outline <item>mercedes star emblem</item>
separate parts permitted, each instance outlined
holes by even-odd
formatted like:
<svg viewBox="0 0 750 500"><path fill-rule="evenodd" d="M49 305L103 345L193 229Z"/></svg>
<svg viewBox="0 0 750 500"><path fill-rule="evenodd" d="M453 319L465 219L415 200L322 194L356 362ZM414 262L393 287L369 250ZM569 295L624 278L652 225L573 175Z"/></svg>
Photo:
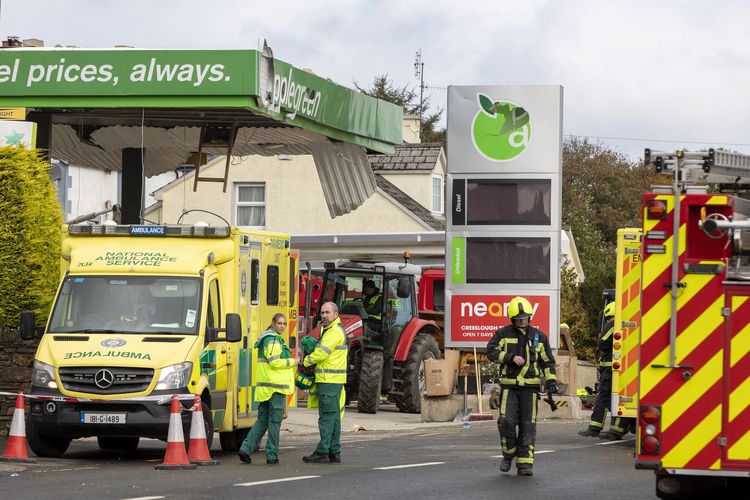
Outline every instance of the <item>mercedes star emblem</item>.
<svg viewBox="0 0 750 500"><path fill-rule="evenodd" d="M101 389L105 389L111 386L114 381L114 377L111 371L106 369L102 369L95 373L94 380L95 384Z"/></svg>

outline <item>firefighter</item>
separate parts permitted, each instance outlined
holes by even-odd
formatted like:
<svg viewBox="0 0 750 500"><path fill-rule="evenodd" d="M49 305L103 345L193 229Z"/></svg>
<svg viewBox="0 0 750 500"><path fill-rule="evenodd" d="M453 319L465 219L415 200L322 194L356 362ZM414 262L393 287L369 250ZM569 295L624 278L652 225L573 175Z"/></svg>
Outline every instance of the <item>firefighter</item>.
<svg viewBox="0 0 750 500"><path fill-rule="evenodd" d="M517 475L533 476L534 447L536 434L536 422L539 387L543 376L548 393L554 394L558 392L555 370L555 362L546 335L538 329L530 325L532 308L531 303L523 297L515 297L509 302L507 312L511 324L498 329L487 345L487 355L490 360L501 365L500 374L500 384L502 388L498 426L503 457L500 463L500 471L506 472L510 471L512 458L516 458Z"/></svg>
<svg viewBox="0 0 750 500"><path fill-rule="evenodd" d="M369 319L379 320L381 319L382 305L382 295L376 286L374 281L371 279L363 279L363 291L362 302Z"/></svg>
<svg viewBox="0 0 750 500"><path fill-rule="evenodd" d="M238 451L239 458L242 462L251 463L251 453L257 449L264 434L268 431L268 436L266 444L266 464L279 464L278 454L280 427L284 414L287 395L292 394L294 390L294 378L296 362L291 355L289 348L285 345L282 335L287 325L287 319L283 314L278 313L273 316L271 325L261 336L254 346L258 351L257 386L255 390L255 398L259 401L257 422L251 429Z"/></svg>
<svg viewBox="0 0 750 500"><path fill-rule="evenodd" d="M340 462L341 405L340 401L346 380L347 364L347 345L345 332L338 316L338 309L335 303L327 302L320 307L321 324L323 325L318 343L312 353L304 357L303 362L304 366L316 365L315 372L315 385L317 389L319 418L318 422L320 441L312 454L302 458L305 463L319 463Z"/></svg>
<svg viewBox="0 0 750 500"><path fill-rule="evenodd" d="M595 402L588 428L577 433L582 436L599 437L604 440L619 440L631 427L634 419L618 417L613 417L608 431L602 432L604 420L611 401L612 377L612 356L614 327L615 303L611 302L605 306L602 313L604 324L597 342L598 362L598 374L599 378Z"/></svg>

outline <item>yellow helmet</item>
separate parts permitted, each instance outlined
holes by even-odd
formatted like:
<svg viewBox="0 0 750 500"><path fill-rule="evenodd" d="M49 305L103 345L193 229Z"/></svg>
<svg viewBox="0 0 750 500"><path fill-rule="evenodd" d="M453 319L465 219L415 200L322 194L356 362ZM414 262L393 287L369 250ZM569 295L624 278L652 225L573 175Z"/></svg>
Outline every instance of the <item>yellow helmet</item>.
<svg viewBox="0 0 750 500"><path fill-rule="evenodd" d="M531 303L526 299L522 297L518 296L513 298L508 305L507 314L508 314L508 318L512 320L516 319L531 318L532 313L533 309Z"/></svg>
<svg viewBox="0 0 750 500"><path fill-rule="evenodd" d="M615 304L614 302L610 302L610 303L606 305L603 311L603 316L606 317L614 317L615 315Z"/></svg>

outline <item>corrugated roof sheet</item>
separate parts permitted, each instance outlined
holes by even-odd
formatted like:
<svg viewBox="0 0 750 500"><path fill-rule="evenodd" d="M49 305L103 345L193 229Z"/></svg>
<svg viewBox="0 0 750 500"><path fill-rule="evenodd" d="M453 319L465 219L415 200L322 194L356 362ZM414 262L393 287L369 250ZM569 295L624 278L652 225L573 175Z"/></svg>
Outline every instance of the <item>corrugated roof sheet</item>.
<svg viewBox="0 0 750 500"><path fill-rule="evenodd" d="M310 146L329 211L333 218L350 212L357 208L375 192L376 186L374 175L368 161L368 157L363 148L347 143L314 143Z"/></svg>
<svg viewBox="0 0 750 500"><path fill-rule="evenodd" d="M386 173L398 171L431 171L435 166L438 161L442 148L441 143L419 143L417 144L407 144L397 145L395 153L391 155L377 154L368 155L369 160L373 170L379 173Z"/></svg>

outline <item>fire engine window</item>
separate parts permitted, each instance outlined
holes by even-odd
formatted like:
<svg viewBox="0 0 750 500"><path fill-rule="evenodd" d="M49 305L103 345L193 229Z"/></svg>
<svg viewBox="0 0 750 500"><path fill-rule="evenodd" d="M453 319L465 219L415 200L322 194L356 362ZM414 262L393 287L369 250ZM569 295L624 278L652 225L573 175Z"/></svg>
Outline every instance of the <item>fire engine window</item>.
<svg viewBox="0 0 750 500"><path fill-rule="evenodd" d="M207 326L213 328L221 328L221 318L220 297L218 279L211 280L209 287L209 292L207 310Z"/></svg>
<svg viewBox="0 0 750 500"><path fill-rule="evenodd" d="M484 180L470 179L467 182L467 195L466 208L468 225L549 225L551 221L550 211L551 201L551 179L515 179L511 180L497 179L488 179Z"/></svg>
<svg viewBox="0 0 750 500"><path fill-rule="evenodd" d="M266 301L267 305L278 305L279 301L279 267L274 265L269 265L267 268L266 295L267 300Z"/></svg>
<svg viewBox="0 0 750 500"><path fill-rule="evenodd" d="M467 283L550 283L550 238L467 238L466 257L466 277Z"/></svg>
<svg viewBox="0 0 750 500"><path fill-rule="evenodd" d="M251 304L256 305L259 303L259 291L260 269L260 265L259 260L255 259L251 260L250 283L250 296Z"/></svg>

